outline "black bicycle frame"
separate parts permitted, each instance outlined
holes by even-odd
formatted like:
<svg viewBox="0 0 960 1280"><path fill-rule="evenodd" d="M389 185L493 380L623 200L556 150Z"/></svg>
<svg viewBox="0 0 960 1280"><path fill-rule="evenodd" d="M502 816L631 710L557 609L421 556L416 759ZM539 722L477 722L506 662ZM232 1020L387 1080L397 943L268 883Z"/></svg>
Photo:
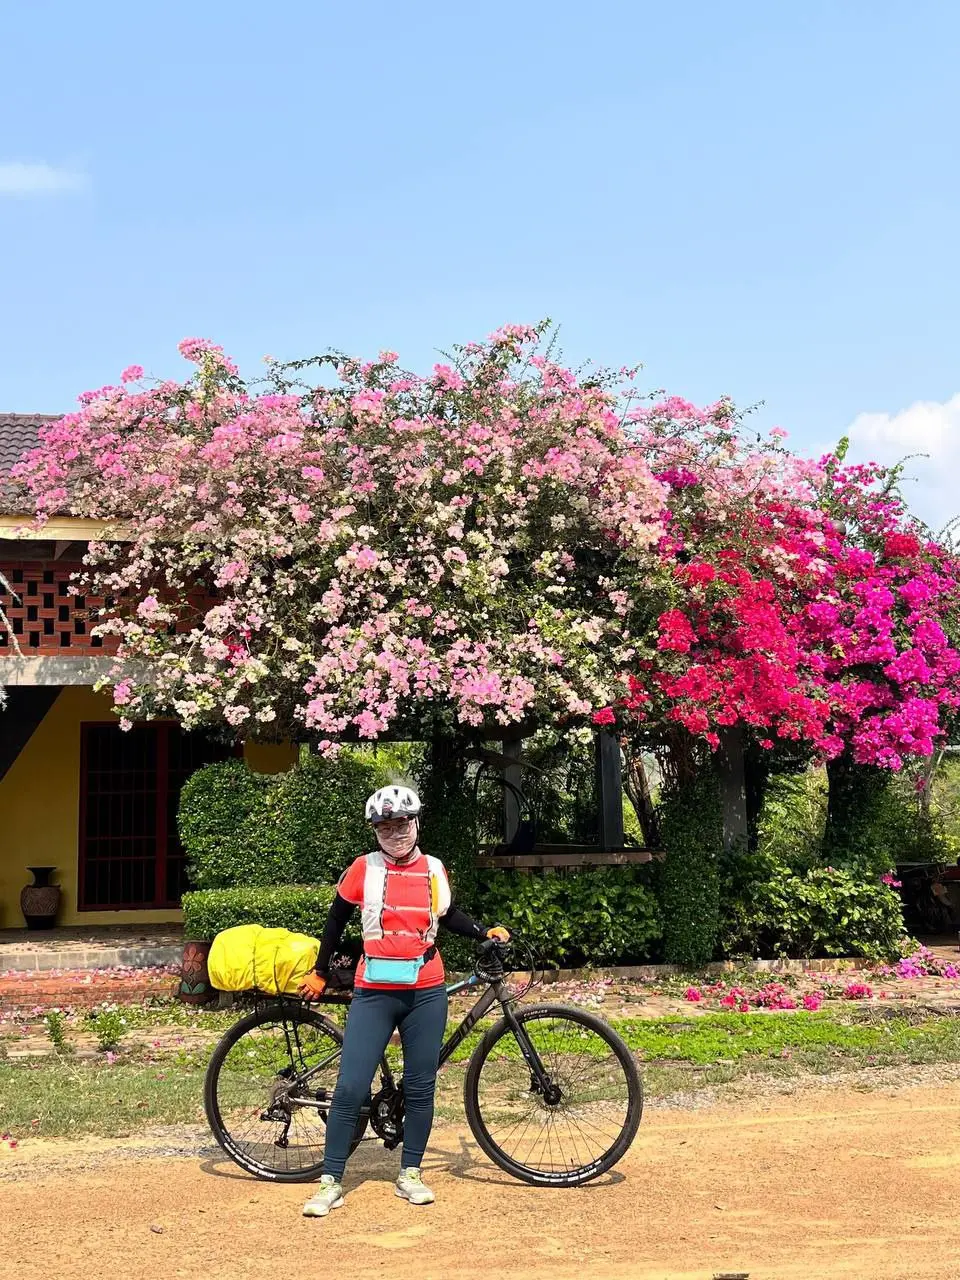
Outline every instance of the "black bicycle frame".
<svg viewBox="0 0 960 1280"><path fill-rule="evenodd" d="M542 1086L546 1079L546 1070L528 1036L514 1014L510 997L505 994L503 981L497 980L490 983L456 1029L442 1045L437 1069L442 1068L476 1025L496 1003L500 1003L505 1019L517 1041L522 1055L531 1071ZM447 988L448 996L481 984L482 980L475 975ZM385 1055L381 1063L381 1075L384 1083L393 1083L393 1078Z"/></svg>
<svg viewBox="0 0 960 1280"><path fill-rule="evenodd" d="M522 1056L541 1088L548 1082L546 1070L526 1032L514 1013L510 997L506 995L503 980L495 980L490 983L456 1029L442 1045L437 1069L442 1068L476 1025L496 1003L500 1003L506 1021L518 1043ZM482 980L474 974L468 978L447 988L448 996L481 984ZM315 1074L324 1069L335 1055L332 1055L297 1078L297 1083L302 1086L308 1082ZM380 1064L380 1075L383 1086L394 1086L394 1079L385 1053ZM335 996L329 1003L348 1003L347 998Z"/></svg>
<svg viewBox="0 0 960 1280"><path fill-rule="evenodd" d="M503 997L503 982L495 982L487 987L456 1029L445 1042L440 1050L439 1065L440 1069L446 1063L458 1047L466 1038L478 1021L486 1014L499 999L505 1010L506 1006ZM469 978L448 988L448 995L453 994L479 984L479 979L474 974Z"/></svg>

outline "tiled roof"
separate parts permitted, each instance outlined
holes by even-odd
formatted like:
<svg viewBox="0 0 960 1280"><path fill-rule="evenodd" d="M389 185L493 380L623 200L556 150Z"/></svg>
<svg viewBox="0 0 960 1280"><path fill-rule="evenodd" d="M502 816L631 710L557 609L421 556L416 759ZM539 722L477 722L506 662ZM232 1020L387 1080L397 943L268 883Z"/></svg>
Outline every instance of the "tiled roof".
<svg viewBox="0 0 960 1280"><path fill-rule="evenodd" d="M15 463L20 460L22 454L37 444L39 429L43 424L57 420L60 415L24 414L8 414L0 413L0 510L9 510L9 499L5 491L7 486L3 484L3 479Z"/></svg>

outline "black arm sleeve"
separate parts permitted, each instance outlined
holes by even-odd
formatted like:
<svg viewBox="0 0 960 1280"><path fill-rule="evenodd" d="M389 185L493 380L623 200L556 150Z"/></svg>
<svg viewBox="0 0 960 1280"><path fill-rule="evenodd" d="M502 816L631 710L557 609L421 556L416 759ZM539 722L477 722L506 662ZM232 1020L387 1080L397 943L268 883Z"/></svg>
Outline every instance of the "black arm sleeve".
<svg viewBox="0 0 960 1280"><path fill-rule="evenodd" d="M321 943L315 966L316 972L327 977L331 958L338 945L355 906L337 893L332 902L321 939Z"/></svg>
<svg viewBox="0 0 960 1280"><path fill-rule="evenodd" d="M452 902L450 907L439 919L439 926L456 935L481 941L486 935L486 929L461 910Z"/></svg>

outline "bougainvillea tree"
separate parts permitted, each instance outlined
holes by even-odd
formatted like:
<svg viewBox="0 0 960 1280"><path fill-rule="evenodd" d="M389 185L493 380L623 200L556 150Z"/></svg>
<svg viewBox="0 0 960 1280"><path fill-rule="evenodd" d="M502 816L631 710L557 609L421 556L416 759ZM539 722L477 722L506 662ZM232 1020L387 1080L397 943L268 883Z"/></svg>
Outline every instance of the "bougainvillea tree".
<svg viewBox="0 0 960 1280"><path fill-rule="evenodd" d="M669 607L660 611L652 629L652 647L629 673L620 704L595 714L597 724L616 723L620 710L636 722L652 722L656 732L672 721L715 747L725 726L745 725L764 750L783 740L803 743L825 760L847 753L855 764L898 770L908 757L928 756L960 704L960 655L950 638L960 604L960 563L909 518L895 490L895 474L875 466L844 467L841 450L814 463L788 454L776 432L771 440L746 447L729 406L722 404L704 412L674 399L635 414L638 448L668 489L669 518L659 550L671 572ZM649 603L639 591L630 596L646 609Z"/></svg>
<svg viewBox="0 0 960 1280"><path fill-rule="evenodd" d="M541 353L539 330L510 325L422 377L400 371L392 352L366 364L340 355L271 369L265 384L248 387L220 348L196 339L180 345L197 370L188 380L146 385L135 366L114 386L84 395L78 411L45 428L41 445L18 470L42 520L55 510L128 524L130 541L93 544L82 590L126 603L101 625L121 641L111 685L125 719L172 712L187 726L224 722L239 734L295 731L329 742L353 733L370 739L409 724L425 706L474 731L532 719L646 727L654 740L678 728L714 748L724 728L743 725L760 751L787 741L819 755L889 769L930 751L960 701L960 659L950 635L960 596L957 561L910 521L883 470L796 458L778 436L750 444L728 402L701 411L679 399L637 404L628 372L578 376Z"/></svg>
<svg viewBox="0 0 960 1280"><path fill-rule="evenodd" d="M124 603L100 627L121 640L111 684L116 705L126 720L172 712L187 727L224 722L241 735L274 730L312 735L324 744L350 734L371 739L395 729L427 705L464 727L501 726L539 716L585 718L609 701L635 651L623 621L622 594L609 585L625 562L638 582L652 575L663 533L664 489L636 449L608 379L582 380L538 353L539 330L509 326L422 377L400 371L391 352L365 364L340 355L272 369L265 387L249 388L219 347L189 339L179 349L197 368L190 379L146 386L138 366L125 371L120 385L85 394L78 410L44 429L42 442L17 472L43 519L55 510L126 524L129 539L91 545L83 590Z"/></svg>

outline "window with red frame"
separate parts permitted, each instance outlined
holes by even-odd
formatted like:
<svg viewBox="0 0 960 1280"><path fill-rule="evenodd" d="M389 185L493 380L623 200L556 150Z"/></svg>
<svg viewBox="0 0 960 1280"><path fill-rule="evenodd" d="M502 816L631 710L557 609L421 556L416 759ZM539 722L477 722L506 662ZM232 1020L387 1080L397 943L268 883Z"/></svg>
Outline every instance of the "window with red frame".
<svg viewBox="0 0 960 1280"><path fill-rule="evenodd" d="M187 886L185 853L178 837L176 819L181 788L189 776L200 767L238 754L239 749L219 744L197 733L184 733L176 723L157 722L137 725L125 733L116 723L82 725L78 905L81 910L175 908Z"/></svg>

